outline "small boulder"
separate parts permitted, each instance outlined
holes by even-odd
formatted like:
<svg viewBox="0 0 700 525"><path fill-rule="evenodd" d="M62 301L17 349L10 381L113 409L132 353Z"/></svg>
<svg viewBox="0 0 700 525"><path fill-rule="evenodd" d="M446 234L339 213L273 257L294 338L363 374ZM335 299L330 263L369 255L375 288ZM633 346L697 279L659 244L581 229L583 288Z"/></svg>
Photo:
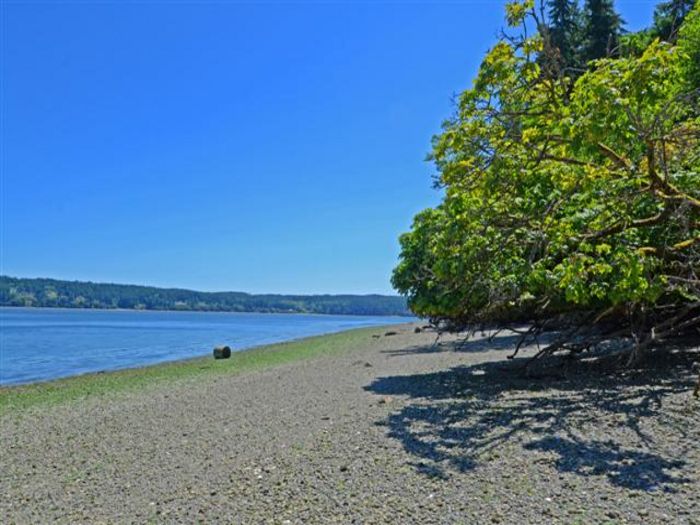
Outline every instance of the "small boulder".
<svg viewBox="0 0 700 525"><path fill-rule="evenodd" d="M393 331L389 331L384 334L386 336L392 336L397 335L397 332Z"/></svg>
<svg viewBox="0 0 700 525"><path fill-rule="evenodd" d="M414 333L421 333L422 331L423 330L419 327L415 327L414 329Z"/></svg>

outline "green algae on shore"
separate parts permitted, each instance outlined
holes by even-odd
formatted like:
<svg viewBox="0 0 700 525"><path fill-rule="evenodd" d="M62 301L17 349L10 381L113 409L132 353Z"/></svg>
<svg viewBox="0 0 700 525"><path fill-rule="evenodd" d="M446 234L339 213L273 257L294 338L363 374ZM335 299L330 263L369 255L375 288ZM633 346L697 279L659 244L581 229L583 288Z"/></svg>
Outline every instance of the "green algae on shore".
<svg viewBox="0 0 700 525"><path fill-rule="evenodd" d="M367 339L369 333L380 332L384 327L362 328L257 347L233 353L230 359L216 361L210 357L195 358L143 367L87 374L45 382L14 386L0 387L0 416L25 410L36 406L70 402L132 390L149 388L169 381L192 380L219 375L231 375L275 366L292 362L345 351Z"/></svg>

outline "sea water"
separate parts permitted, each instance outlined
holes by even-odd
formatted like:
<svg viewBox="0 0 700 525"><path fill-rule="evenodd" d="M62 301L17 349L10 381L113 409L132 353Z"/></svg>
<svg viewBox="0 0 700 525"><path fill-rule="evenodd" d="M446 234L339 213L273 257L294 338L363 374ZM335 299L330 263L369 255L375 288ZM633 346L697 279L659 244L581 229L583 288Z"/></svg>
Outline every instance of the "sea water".
<svg viewBox="0 0 700 525"><path fill-rule="evenodd" d="M411 318L401 317L204 312L179 312L30 308L0 308L0 384L5 385L41 381L85 373L120 369L200 356L210 354L215 345L228 345L235 351L255 346L355 328L409 322Z"/></svg>

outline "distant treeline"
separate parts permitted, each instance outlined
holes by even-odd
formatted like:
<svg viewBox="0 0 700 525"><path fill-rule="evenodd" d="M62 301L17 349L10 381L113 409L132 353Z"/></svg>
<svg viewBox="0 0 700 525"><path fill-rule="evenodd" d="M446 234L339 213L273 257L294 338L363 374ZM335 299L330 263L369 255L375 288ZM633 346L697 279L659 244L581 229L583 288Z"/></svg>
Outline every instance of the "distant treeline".
<svg viewBox="0 0 700 525"><path fill-rule="evenodd" d="M0 306L87 308L112 308L152 310L218 311L237 312L334 314L339 315L409 315L405 299L397 296L369 295L278 295L272 294L256 295L240 292L202 292L180 289L168 289L145 286L66 281L42 278L19 278L0 276Z"/></svg>

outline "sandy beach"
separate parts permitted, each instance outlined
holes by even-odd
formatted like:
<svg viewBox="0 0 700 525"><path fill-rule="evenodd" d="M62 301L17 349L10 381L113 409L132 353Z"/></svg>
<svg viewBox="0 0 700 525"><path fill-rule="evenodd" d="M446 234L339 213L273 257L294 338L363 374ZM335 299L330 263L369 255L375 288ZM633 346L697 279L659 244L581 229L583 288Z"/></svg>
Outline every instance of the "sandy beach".
<svg viewBox="0 0 700 525"><path fill-rule="evenodd" d="M639 523L700 524L700 402L692 397L691 357L674 356L662 370L629 372L621 376L569 373L538 380L526 380L514 369L520 362L506 360L517 338L505 332L491 341L479 336L464 345L447 336L435 345L435 332L414 333L415 323L396 327L367 329L326 337L334 352L236 374L193 375L136 388L6 411L0 419L0 515L3 523L416 523ZM0 396L14 395L7 388Z"/></svg>

